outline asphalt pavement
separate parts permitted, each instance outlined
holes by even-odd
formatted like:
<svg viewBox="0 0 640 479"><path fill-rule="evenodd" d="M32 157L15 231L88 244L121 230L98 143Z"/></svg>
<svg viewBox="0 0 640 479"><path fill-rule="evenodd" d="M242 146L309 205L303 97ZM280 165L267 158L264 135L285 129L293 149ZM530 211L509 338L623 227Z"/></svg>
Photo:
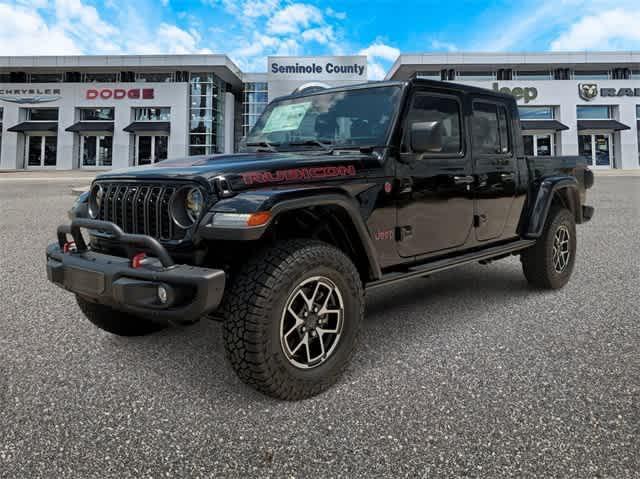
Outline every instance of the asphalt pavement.
<svg viewBox="0 0 640 479"><path fill-rule="evenodd" d="M95 328L82 316L72 296L46 281L44 251L74 199L66 182L2 182L0 194L0 478L39 477L404 477L640 477L640 177L598 178L589 200L597 208L593 222L579 227L579 256L572 281L559 292L537 292L527 287L517 258L467 267L380 290L368 296L366 320L351 368L334 388L316 398L294 403L274 401L241 384L225 362L220 324L209 321L136 339L114 337Z"/></svg>

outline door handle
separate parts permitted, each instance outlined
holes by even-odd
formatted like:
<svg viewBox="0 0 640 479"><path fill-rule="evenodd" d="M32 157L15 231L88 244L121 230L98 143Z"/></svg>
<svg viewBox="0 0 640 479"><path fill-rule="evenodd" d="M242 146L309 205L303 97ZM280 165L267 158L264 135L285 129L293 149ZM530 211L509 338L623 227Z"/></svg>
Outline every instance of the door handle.
<svg viewBox="0 0 640 479"><path fill-rule="evenodd" d="M503 180L513 180L515 176L514 173L501 173L499 177Z"/></svg>
<svg viewBox="0 0 640 479"><path fill-rule="evenodd" d="M454 176L453 179L455 184L472 184L474 181L474 177L472 176Z"/></svg>

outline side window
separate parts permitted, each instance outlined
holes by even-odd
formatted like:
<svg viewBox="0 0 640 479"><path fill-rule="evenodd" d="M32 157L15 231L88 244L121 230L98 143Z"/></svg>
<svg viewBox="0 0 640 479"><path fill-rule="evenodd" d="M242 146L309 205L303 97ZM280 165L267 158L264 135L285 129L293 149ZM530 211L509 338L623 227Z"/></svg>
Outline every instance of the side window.
<svg viewBox="0 0 640 479"><path fill-rule="evenodd" d="M473 105L472 130L474 151L479 154L505 154L510 152L510 140L506 109L502 106L490 103L475 102Z"/></svg>
<svg viewBox="0 0 640 479"><path fill-rule="evenodd" d="M443 154L459 154L462 150L462 139L460 106L457 99L419 93L414 96L412 103L411 108L407 117L407 132L411 130L411 124L415 122L427 122L434 121L441 122L443 134L442 150L438 153Z"/></svg>
<svg viewBox="0 0 640 479"><path fill-rule="evenodd" d="M504 106L498 106L499 123L499 127L500 143L501 153L509 153L511 150L508 122L507 112Z"/></svg>

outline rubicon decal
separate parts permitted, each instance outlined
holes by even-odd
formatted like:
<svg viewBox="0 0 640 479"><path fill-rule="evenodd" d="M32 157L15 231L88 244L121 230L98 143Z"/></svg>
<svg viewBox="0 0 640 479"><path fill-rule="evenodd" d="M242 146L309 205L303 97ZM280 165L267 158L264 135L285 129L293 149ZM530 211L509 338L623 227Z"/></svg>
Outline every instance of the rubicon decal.
<svg viewBox="0 0 640 479"><path fill-rule="evenodd" d="M331 166L321 167L299 168L283 170L279 170L272 172L267 171L261 172L249 172L241 174L242 180L246 185L287 182L314 179L324 179L336 177L342 177L355 176L356 170L354 165L348 166Z"/></svg>
<svg viewBox="0 0 640 479"><path fill-rule="evenodd" d="M106 100L111 99L119 100L127 98L130 99L154 99L154 88L145 88L123 89L117 88L113 89L109 88L104 88L102 89L88 89L86 92L86 99L91 100L98 99L102 99Z"/></svg>

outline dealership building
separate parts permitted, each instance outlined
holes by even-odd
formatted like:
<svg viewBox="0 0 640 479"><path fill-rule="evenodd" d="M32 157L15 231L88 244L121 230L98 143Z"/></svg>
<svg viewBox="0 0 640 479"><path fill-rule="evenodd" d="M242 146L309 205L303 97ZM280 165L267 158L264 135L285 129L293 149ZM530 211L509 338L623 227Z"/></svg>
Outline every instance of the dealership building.
<svg viewBox="0 0 640 479"><path fill-rule="evenodd" d="M155 56L84 56L0 57L0 169L106 169L148 164L171 157L233 152L271 99L298 91L367 82L367 58L362 56L316 57L268 57L266 73L244 73L225 55L159 55ZM525 153L532 155L583 155L597 168L640 169L640 52L585 52L577 53L455 53L401 54L385 77L390 80L407 80L414 77L466 83L513 94L520 107Z"/></svg>

